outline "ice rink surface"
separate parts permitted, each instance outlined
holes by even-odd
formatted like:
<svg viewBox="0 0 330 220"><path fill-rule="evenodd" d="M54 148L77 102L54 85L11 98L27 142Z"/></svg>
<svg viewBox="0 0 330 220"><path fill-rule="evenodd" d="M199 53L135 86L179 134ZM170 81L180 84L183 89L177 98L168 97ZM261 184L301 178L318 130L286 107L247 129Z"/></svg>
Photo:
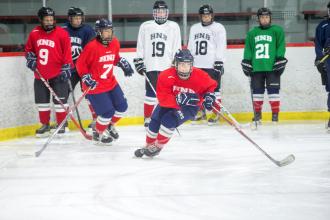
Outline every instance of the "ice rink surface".
<svg viewBox="0 0 330 220"><path fill-rule="evenodd" d="M296 155L296 162L281 168L276 166L250 143L231 127L223 124L215 127L185 125L179 128L181 137L176 134L157 157L152 159L138 159L133 157L133 150L144 145L145 131L142 126L117 127L121 138L112 146L96 146L86 140L77 132L72 132L54 140L39 158L28 157L27 154L39 149L47 139L27 138L0 143L0 220L141 220L151 219L224 220L279 220L330 220L330 133L325 133L324 122L281 124L276 126L269 124L264 125L256 131L252 131L248 128L243 129L247 134L275 159L280 160L291 154Z"/></svg>

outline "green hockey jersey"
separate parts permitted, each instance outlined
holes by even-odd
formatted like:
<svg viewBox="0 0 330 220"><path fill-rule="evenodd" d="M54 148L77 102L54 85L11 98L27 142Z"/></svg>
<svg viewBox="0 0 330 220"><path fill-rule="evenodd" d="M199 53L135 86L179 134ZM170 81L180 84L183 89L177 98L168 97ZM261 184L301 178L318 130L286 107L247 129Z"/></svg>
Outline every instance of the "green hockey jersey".
<svg viewBox="0 0 330 220"><path fill-rule="evenodd" d="M253 68L253 72L268 72L272 71L274 63L276 58L285 56L285 35L283 29L279 26L275 25L271 25L268 29L263 29L260 27L256 27L249 31L246 36L244 54L244 59L251 60Z"/></svg>

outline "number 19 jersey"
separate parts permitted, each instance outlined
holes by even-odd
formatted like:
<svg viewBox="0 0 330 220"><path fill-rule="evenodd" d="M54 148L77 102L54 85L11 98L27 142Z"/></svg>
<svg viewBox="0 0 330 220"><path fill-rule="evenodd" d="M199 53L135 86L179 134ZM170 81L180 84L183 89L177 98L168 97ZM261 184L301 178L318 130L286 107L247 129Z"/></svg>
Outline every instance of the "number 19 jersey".
<svg viewBox="0 0 330 220"><path fill-rule="evenodd" d="M154 71L162 71L170 67L174 58L175 53L181 48L181 38L180 29L177 23L172 21L168 20L163 24L157 24L154 20L150 20L145 22L141 24L139 31L137 42L137 58L142 58L146 66L147 72Z"/></svg>
<svg viewBox="0 0 330 220"><path fill-rule="evenodd" d="M213 65L215 61L220 61L225 62L225 55L227 44L226 31L223 25L217 22L214 22L210 25L204 26L200 23L195 24L191 27L189 35L188 48L191 52L194 57L194 66L200 68L213 69Z"/></svg>
<svg viewBox="0 0 330 220"><path fill-rule="evenodd" d="M260 27L256 27L249 31L246 36L244 54L244 59L251 60L253 68L253 72L270 72L273 70L273 66L276 58L285 56L285 37L283 29L279 26L275 25L271 25L268 29L263 29Z"/></svg>

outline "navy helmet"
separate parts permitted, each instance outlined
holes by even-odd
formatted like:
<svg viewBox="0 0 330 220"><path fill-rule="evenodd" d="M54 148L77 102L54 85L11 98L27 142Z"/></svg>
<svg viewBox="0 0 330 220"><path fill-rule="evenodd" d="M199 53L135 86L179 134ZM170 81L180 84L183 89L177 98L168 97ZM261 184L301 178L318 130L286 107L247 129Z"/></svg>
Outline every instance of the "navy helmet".
<svg viewBox="0 0 330 220"><path fill-rule="evenodd" d="M191 50L185 49L181 49L183 50L178 50L175 55L174 59L175 63L175 67L177 71L178 77L184 80L187 80L190 76L192 71L193 63L194 59L190 51ZM183 72L178 70L178 66L180 62L190 63L190 68L188 72Z"/></svg>
<svg viewBox="0 0 330 220"><path fill-rule="evenodd" d="M107 29L113 29L113 25L111 21L105 18L101 18L95 22L95 30L97 34L97 38L102 44L107 45L112 39L112 34L110 37L106 38L102 37L102 30Z"/></svg>

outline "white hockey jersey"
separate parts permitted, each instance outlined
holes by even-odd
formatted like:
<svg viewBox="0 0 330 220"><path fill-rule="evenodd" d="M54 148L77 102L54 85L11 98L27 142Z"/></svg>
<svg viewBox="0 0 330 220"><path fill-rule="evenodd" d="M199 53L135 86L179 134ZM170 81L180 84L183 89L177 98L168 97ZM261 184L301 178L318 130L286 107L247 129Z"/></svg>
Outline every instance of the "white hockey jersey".
<svg viewBox="0 0 330 220"><path fill-rule="evenodd" d="M181 36L180 29L177 23L172 21L167 20L164 24L160 25L153 20L145 22L141 24L139 31L137 42L137 58L142 58L146 66L147 72L152 71L162 71L170 67L174 58L174 56L178 49L181 49Z"/></svg>
<svg viewBox="0 0 330 220"><path fill-rule="evenodd" d="M210 25L204 26L200 23L195 24L191 27L189 36L188 47L194 57L194 66L198 68L213 68L214 61L220 61L225 62L225 54L227 46L227 42L226 31L223 25L217 22L214 22Z"/></svg>

